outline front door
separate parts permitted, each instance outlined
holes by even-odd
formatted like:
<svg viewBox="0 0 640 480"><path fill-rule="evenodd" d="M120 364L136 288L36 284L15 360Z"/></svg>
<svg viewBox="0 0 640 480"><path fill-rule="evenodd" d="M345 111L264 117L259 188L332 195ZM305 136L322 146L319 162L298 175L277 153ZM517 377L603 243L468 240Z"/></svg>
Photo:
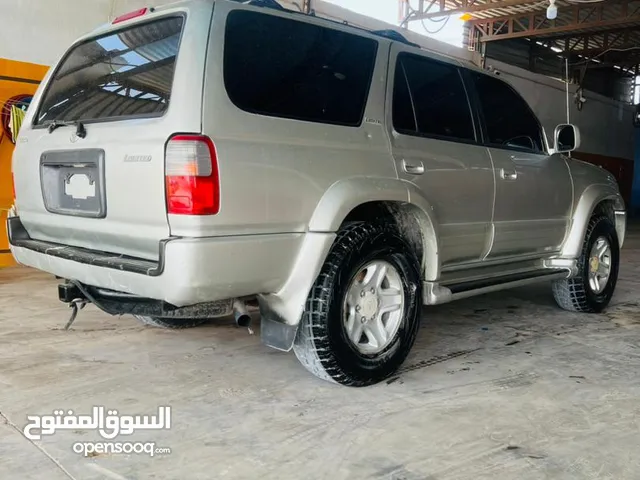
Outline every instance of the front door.
<svg viewBox="0 0 640 480"><path fill-rule="evenodd" d="M496 187L496 195L493 219L494 239L488 258L544 254L559 251L565 235L571 212L573 196L572 182L567 164L560 155L548 155L542 127L525 100L507 83L487 74L474 72L469 74L475 87L476 96L484 127L483 135L493 162Z"/></svg>
<svg viewBox="0 0 640 480"><path fill-rule="evenodd" d="M491 219L494 196L494 179L491 161L487 149L478 143L476 127L460 69L457 65L441 60L423 52L397 44L392 47L386 121L399 177L417 185L431 205L438 225L440 245L439 259L442 267L465 263L479 262L489 251L491 238Z"/></svg>

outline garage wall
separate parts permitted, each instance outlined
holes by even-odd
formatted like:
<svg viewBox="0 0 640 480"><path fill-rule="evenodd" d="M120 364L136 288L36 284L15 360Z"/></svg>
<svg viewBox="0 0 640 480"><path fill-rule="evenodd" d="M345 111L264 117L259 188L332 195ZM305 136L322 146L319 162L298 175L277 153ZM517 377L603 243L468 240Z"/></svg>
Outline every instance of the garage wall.
<svg viewBox="0 0 640 480"><path fill-rule="evenodd" d="M574 101L575 85L569 85L569 120L580 127L582 135L582 149L595 154L607 155L632 160L634 156L634 144L630 139L633 134L633 107L587 91L582 94L587 100L579 112ZM504 79L513 84L533 107L547 131L547 135L551 136L556 125L567 122L567 101L566 86L563 82L495 61L487 61L487 66L495 67Z"/></svg>
<svg viewBox="0 0 640 480"><path fill-rule="evenodd" d="M112 0L0 0L0 14L3 40L0 44L0 58L45 65L50 65L56 61L76 38L106 21L112 8ZM13 39L5 42L4 39Z"/></svg>

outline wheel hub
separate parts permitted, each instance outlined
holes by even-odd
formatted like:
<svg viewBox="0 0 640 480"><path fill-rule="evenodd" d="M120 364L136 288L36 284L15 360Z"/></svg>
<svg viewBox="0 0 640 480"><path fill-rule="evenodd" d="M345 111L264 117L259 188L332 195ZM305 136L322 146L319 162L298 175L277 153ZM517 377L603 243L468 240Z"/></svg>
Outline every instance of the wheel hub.
<svg viewBox="0 0 640 480"><path fill-rule="evenodd" d="M364 266L353 278L347 289L343 307L343 323L349 342L360 352L366 354L375 354L381 352L392 343L399 329L403 319L405 305L402 278L397 269L389 263L384 261L374 261Z"/></svg>
<svg viewBox="0 0 640 480"><path fill-rule="evenodd" d="M366 293L364 298L359 302L360 310L361 315L366 319L373 318L377 314L379 302L376 294Z"/></svg>
<svg viewBox="0 0 640 480"><path fill-rule="evenodd" d="M612 251L608 240L604 237L599 237L593 244L589 257L589 271L588 276L590 289L597 294L602 293L606 287L611 274L612 258Z"/></svg>

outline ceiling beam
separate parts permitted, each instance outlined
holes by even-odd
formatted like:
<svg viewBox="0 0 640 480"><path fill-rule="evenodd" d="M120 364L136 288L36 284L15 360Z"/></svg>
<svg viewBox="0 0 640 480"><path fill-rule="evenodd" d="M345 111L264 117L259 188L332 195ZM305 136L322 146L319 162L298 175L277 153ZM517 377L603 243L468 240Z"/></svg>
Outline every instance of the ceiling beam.
<svg viewBox="0 0 640 480"><path fill-rule="evenodd" d="M474 30L479 31L479 42L486 42L518 38L548 36L556 34L568 33L580 30L595 28L599 29L604 28L610 29L623 27L635 22L640 22L640 0L625 0L618 2L577 5L570 7L572 13L568 14L565 6L563 14L553 21L547 20L545 10L530 13L516 14L486 19L476 19L469 22Z"/></svg>
<svg viewBox="0 0 640 480"><path fill-rule="evenodd" d="M420 20L453 15L459 13L468 13L481 12L515 6L537 5L541 2L534 0L499 0L489 1L482 3L478 0L459 0L455 2L456 6L452 8L448 8L445 2L438 2L437 10L429 11L434 2L428 2L431 4L425 9L420 9L416 11L409 17L408 21Z"/></svg>
<svg viewBox="0 0 640 480"><path fill-rule="evenodd" d="M551 39L544 38L545 43L554 46L563 50L562 54L575 55L590 56L610 51L633 50L637 47L640 48L640 27L634 27L636 28L620 30L620 29L582 34L570 37Z"/></svg>
<svg viewBox="0 0 640 480"><path fill-rule="evenodd" d="M617 70L617 71L626 75L634 75L633 69L640 61L640 57L637 57L628 59L623 62L616 62L610 61L598 63L590 63L588 68L590 70L607 69L616 67L620 67L624 70Z"/></svg>
<svg viewBox="0 0 640 480"><path fill-rule="evenodd" d="M600 29L596 31L584 33L573 33L563 34L555 36L545 36L544 41L556 41L568 39L572 39L580 37L587 35L593 36L600 35L624 33L638 31L636 32L640 32L640 25L634 25L636 26L620 27L616 27L609 29Z"/></svg>

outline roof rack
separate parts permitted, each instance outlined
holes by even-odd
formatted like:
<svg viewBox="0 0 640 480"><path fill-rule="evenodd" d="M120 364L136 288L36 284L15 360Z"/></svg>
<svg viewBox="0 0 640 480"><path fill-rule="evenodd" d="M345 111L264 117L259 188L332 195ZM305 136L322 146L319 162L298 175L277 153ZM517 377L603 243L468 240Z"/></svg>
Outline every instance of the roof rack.
<svg viewBox="0 0 640 480"><path fill-rule="evenodd" d="M389 29L380 30L370 31L370 33L396 41L412 46L420 48L418 44L410 41L404 36L396 30Z"/></svg>
<svg viewBox="0 0 640 480"><path fill-rule="evenodd" d="M267 8L271 8L283 11L287 11L289 10L279 4L276 0L249 0L242 2L248 5L263 7Z"/></svg>

